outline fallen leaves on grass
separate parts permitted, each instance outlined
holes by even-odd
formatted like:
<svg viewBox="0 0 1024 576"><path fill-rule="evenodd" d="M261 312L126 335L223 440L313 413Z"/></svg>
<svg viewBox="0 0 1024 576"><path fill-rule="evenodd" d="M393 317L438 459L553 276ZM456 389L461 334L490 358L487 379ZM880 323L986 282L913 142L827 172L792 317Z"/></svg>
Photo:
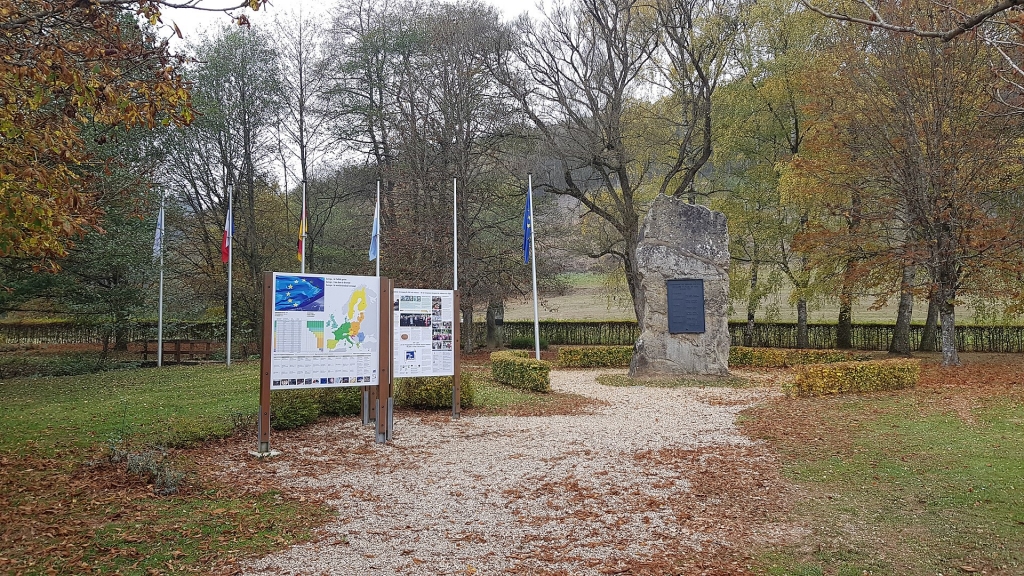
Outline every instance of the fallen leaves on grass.
<svg viewBox="0 0 1024 576"><path fill-rule="evenodd" d="M510 488L505 495L512 500L542 501L549 512L534 516L518 513L519 523L552 526L542 534L524 539L531 551L513 558L517 562L507 572L514 574L569 574L563 570L549 571L545 565L565 565L568 561L607 574L655 575L672 574L701 574L716 576L752 574L748 552L754 545L789 539L789 529L778 523L790 500L785 483L779 477L775 460L754 446L719 446L696 449L669 449L641 452L631 456L644 467L658 471L658 480L651 479L650 489L626 489L594 483L592 479L573 476ZM577 528L572 535L563 534L554 527L569 516ZM586 549L607 551L599 557L586 556L579 551L580 540L586 542ZM690 484L683 490L677 483Z"/></svg>
<svg viewBox="0 0 1024 576"><path fill-rule="evenodd" d="M8 454L0 457L0 536L3 547L0 568L3 573L108 574L117 571L125 574L174 573L237 574L237 559L262 537L276 547L287 545L302 533L324 520L315 505L294 512L285 522L272 517L267 520L251 510L252 504L238 501L234 490L228 487L199 489L196 485L185 485L176 498L155 497L152 486L121 468L102 461L83 463L70 454L58 454L52 457ZM228 502L228 507L214 507L218 501ZM267 498L258 494L253 502Z"/></svg>

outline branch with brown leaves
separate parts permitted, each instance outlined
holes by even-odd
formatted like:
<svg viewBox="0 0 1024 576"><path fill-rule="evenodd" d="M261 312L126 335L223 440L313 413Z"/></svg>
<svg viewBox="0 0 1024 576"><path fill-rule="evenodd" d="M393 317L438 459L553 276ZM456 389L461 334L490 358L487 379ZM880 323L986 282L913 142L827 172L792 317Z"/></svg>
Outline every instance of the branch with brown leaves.
<svg viewBox="0 0 1024 576"><path fill-rule="evenodd" d="M934 38L949 41L974 29L1008 10L1024 5L1024 0L1001 0L982 10L970 13L960 13L954 25L941 29L922 28L916 25L905 25L890 21L883 16L877 4L867 0L857 0L853 3L861 6L871 14L867 17L858 17L846 12L836 12L825 9L807 0L802 0L801 4L810 10L831 19L874 27L896 32L912 34L921 37ZM955 11L947 5L940 5L941 9Z"/></svg>

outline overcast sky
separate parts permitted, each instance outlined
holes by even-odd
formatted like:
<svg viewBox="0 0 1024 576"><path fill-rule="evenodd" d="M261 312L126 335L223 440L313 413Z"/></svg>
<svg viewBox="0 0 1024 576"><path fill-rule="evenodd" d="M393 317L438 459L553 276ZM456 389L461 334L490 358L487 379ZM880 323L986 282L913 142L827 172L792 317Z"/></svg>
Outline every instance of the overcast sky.
<svg viewBox="0 0 1024 576"><path fill-rule="evenodd" d="M163 10L163 22L168 25L173 21L177 24L186 41L193 40L203 29L214 29L229 21L228 17L221 13L213 13L194 10ZM301 6L304 11L321 11L335 3L331 0L271 0L271 5L264 8L257 13L247 12L255 26L272 20L274 16L296 10ZM510 20L527 11L536 12L535 0L482 0L500 9L505 20ZM219 3L215 0L204 5L215 6Z"/></svg>

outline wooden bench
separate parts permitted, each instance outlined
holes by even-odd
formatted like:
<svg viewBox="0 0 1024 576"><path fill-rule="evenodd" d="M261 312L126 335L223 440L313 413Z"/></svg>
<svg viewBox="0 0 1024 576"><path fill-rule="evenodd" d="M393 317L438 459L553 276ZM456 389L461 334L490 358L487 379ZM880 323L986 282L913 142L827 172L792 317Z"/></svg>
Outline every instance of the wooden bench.
<svg viewBox="0 0 1024 576"><path fill-rule="evenodd" d="M163 362L172 363L180 363L184 360L210 360L214 345L221 343L205 340L172 339L163 341ZM157 340L146 340L143 346L143 360L148 360L150 355L155 358L159 349L159 344Z"/></svg>

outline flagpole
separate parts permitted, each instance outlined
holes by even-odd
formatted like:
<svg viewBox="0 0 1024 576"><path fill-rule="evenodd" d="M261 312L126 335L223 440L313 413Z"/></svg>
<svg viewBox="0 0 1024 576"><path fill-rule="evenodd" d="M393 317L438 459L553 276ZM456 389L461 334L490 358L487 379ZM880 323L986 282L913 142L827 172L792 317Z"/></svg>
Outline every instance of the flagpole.
<svg viewBox="0 0 1024 576"><path fill-rule="evenodd" d="M158 336L157 359L157 367L162 367L163 319L164 268L163 239L164 217L165 191L161 191L161 197L160 210L158 218L159 250L159 280L158 303Z"/></svg>
<svg viewBox="0 0 1024 576"><path fill-rule="evenodd" d="M530 209L529 211L530 227L530 246L532 269L533 302L534 308L535 346L536 359L540 361L539 322L538 297L537 292L536 253L535 248L535 223L533 211L532 192L532 173L528 173L528 189Z"/></svg>
<svg viewBox="0 0 1024 576"><path fill-rule="evenodd" d="M307 232L306 219L306 180L303 178L302 185L302 208L300 225L301 227L301 250L300 259L301 263L300 268L300 273L305 273L305 249Z"/></svg>
<svg viewBox="0 0 1024 576"><path fill-rule="evenodd" d="M230 367L231 361L232 323L232 284L233 244L233 215L233 186L229 183L227 187L229 198L229 205L226 225L228 228L228 263L227 274L228 278L227 287L227 328L226 351L226 365Z"/></svg>
<svg viewBox="0 0 1024 576"><path fill-rule="evenodd" d="M380 188L381 182L377 179L377 192L376 199L375 214L377 229L377 249L375 261L376 261L376 276L380 277L381 242L380 235Z"/></svg>
<svg viewBox="0 0 1024 576"><path fill-rule="evenodd" d="M458 244L457 221L457 178L453 178L453 289L458 291Z"/></svg>

